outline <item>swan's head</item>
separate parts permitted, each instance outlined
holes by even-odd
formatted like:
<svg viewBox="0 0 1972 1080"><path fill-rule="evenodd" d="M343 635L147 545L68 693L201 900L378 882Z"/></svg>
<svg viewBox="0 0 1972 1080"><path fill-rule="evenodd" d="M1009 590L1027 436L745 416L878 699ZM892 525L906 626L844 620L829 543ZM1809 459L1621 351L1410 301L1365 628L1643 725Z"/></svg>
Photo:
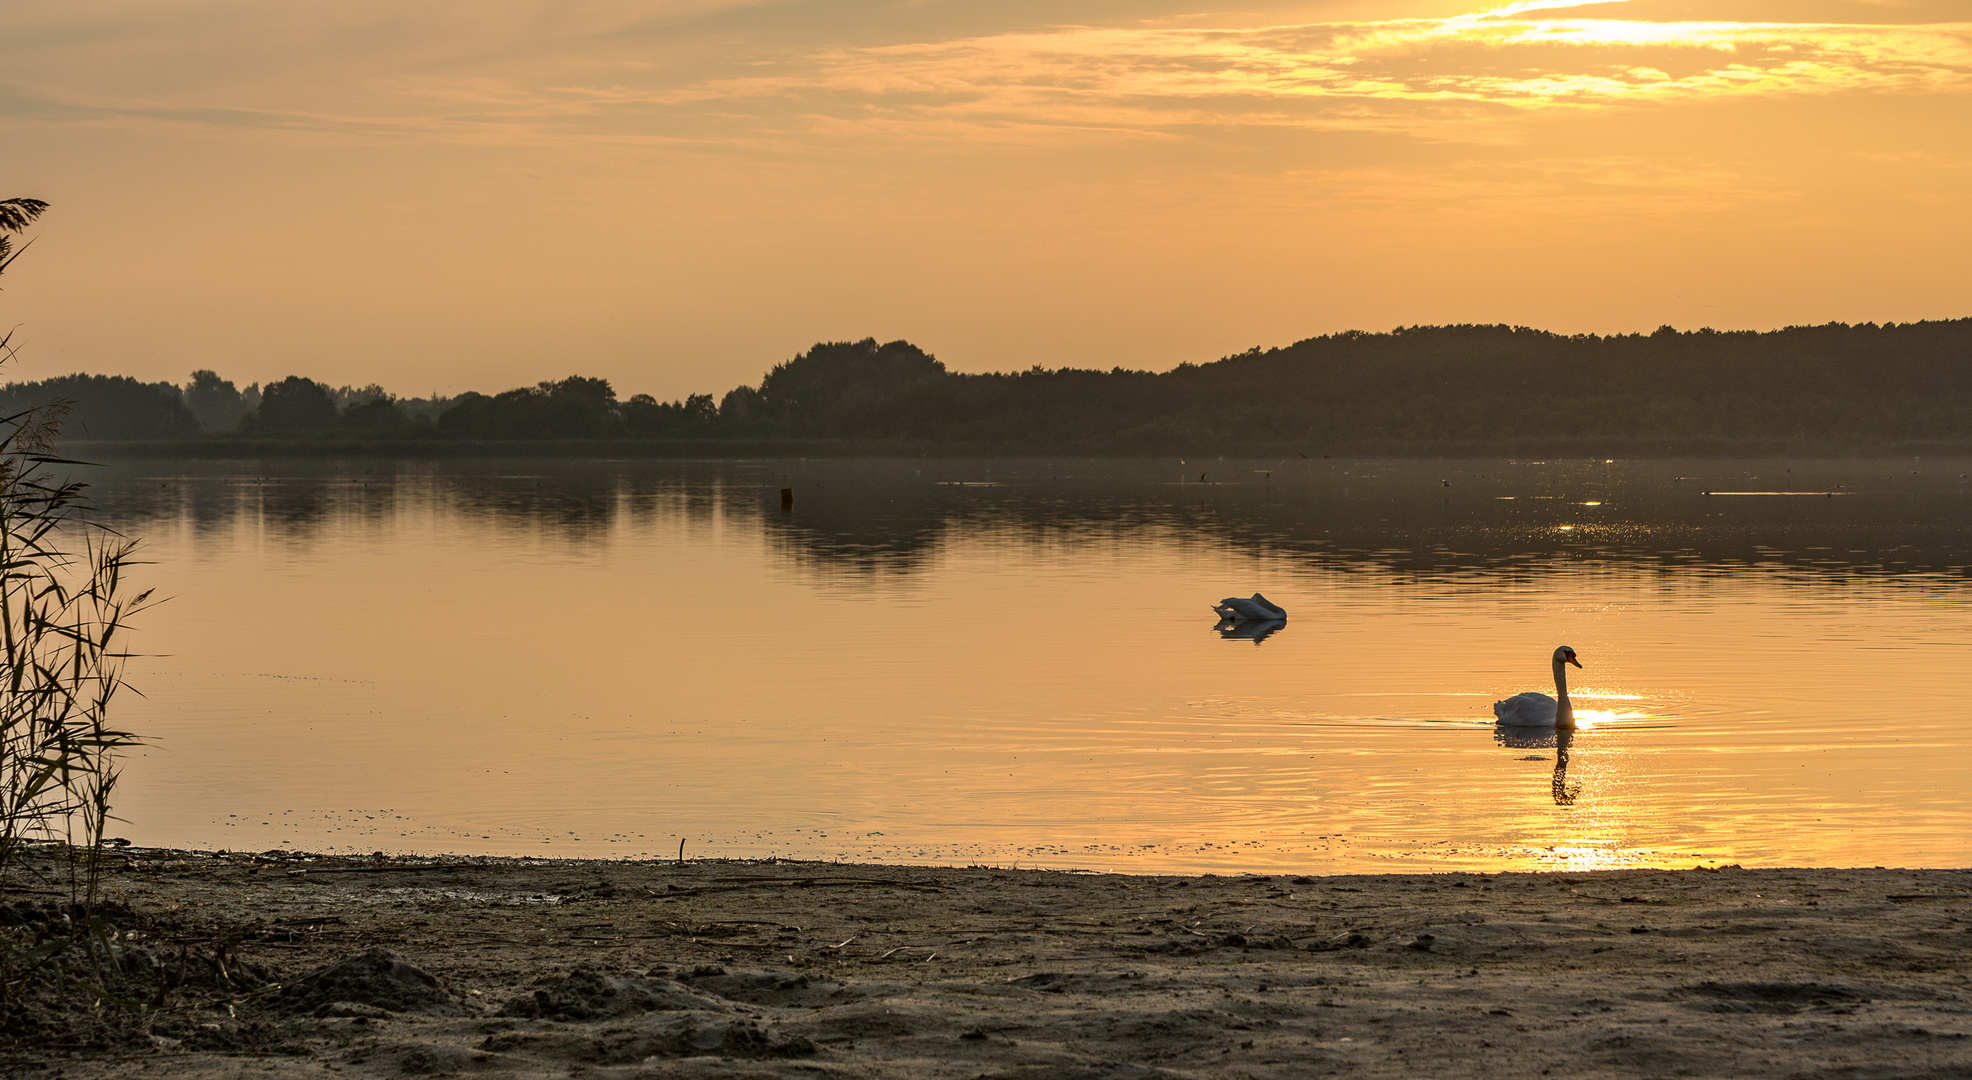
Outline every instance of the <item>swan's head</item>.
<svg viewBox="0 0 1972 1080"><path fill-rule="evenodd" d="M1564 663L1572 665L1578 668L1583 667L1577 658L1575 650L1567 646L1561 646L1556 649L1553 659L1557 665Z"/></svg>

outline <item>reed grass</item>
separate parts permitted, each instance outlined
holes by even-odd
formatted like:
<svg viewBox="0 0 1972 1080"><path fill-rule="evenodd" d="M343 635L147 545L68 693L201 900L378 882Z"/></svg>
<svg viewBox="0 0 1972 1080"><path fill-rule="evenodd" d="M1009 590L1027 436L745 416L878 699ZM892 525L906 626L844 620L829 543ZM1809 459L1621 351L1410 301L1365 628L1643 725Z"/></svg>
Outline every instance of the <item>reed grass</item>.
<svg viewBox="0 0 1972 1080"><path fill-rule="evenodd" d="M86 485L72 477L79 463L52 453L63 410L59 404L0 418L0 907L9 903L25 875L43 892L67 893L62 933L0 945L0 998L11 998L38 976L87 988L101 987L114 956L97 905L97 888L119 765L117 756L140 740L109 722L113 703L126 688L128 624L152 602L152 590L133 591L126 575L136 561L137 544L84 516ZM32 848L47 852L50 858L23 859Z"/></svg>
<svg viewBox="0 0 1972 1080"><path fill-rule="evenodd" d="M136 735L110 725L111 706L125 689L129 621L152 603L152 590L133 591L126 574L136 563L137 544L87 516L86 485L75 476L86 463L57 456L55 443L68 407L59 401L0 417L0 911L8 911L27 877L38 894L66 895L68 902L50 927L0 934L0 1014L35 983L78 984L101 998L116 956L97 905L97 890L120 753L138 743ZM0 232L17 232L46 206L35 199L0 201ZM13 357L10 334L0 337L0 362ZM0 270L11 259L0 246Z"/></svg>
<svg viewBox="0 0 1972 1080"><path fill-rule="evenodd" d="M125 580L138 546L82 515L85 484L71 477L77 462L53 454L63 409L57 404L0 419L0 897L24 845L42 841L90 851L100 849L109 820L110 797L118 776L117 753L137 742L133 735L109 725L110 706L126 686L124 674L130 655L123 647L130 619L150 604L151 590L132 594Z"/></svg>

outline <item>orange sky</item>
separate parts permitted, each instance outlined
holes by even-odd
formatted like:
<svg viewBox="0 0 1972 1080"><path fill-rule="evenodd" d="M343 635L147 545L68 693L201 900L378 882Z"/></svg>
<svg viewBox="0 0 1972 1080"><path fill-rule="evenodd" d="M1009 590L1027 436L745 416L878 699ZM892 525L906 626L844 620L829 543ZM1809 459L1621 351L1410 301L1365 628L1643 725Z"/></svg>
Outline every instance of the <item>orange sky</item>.
<svg viewBox="0 0 1972 1080"><path fill-rule="evenodd" d="M724 392L819 339L909 337L960 371L1068 365L1163 367L1343 329L1482 320L1596 332L1972 316L1972 0L1627 0L1572 6L1540 0L1495 10L1455 0L1255 0L1223 11L1175 0L786 0L449 0L73 0L11 7L0 31L0 196L31 195L54 203L0 294L0 324L19 327L15 379L86 370L177 381L205 366L243 383L296 373L410 393L504 388L574 372L609 376L623 393Z"/></svg>

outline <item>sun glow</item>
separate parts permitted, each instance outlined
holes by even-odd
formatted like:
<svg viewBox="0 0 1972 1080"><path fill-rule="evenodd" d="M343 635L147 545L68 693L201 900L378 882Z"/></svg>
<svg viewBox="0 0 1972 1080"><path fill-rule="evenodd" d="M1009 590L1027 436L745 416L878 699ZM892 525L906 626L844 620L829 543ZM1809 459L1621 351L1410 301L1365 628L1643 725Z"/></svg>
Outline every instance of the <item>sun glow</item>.
<svg viewBox="0 0 1972 1080"><path fill-rule="evenodd" d="M1531 868L1548 871L1586 872L1627 869L1644 866L1661 864L1662 855L1651 851L1571 845L1557 845L1529 852L1527 856Z"/></svg>
<svg viewBox="0 0 1972 1080"><path fill-rule="evenodd" d="M1562 9L1624 3L1628 0L1522 0L1517 2L1484 11L1456 17L1455 19L1476 21L1481 19L1510 18L1532 11Z"/></svg>
<svg viewBox="0 0 1972 1080"><path fill-rule="evenodd" d="M1791 29L1781 25L1711 22L1654 23L1613 19L1528 20L1498 28L1480 25L1466 35L1487 34L1500 44L1557 44L1583 46L1670 46L1705 49L1726 53L1737 51L1736 39L1743 36L1766 36Z"/></svg>
<svg viewBox="0 0 1972 1080"><path fill-rule="evenodd" d="M1577 707L1574 711L1577 729L1586 730L1620 719L1632 719L1637 714L1622 714L1612 710L1582 709Z"/></svg>
<svg viewBox="0 0 1972 1080"><path fill-rule="evenodd" d="M897 99L891 123L909 116L1005 125L1017 118L1046 128L1111 127L1139 130L1175 126L1255 124L1384 128L1405 123L1387 112L1364 113L1363 104L1410 102L1438 106L1504 106L1517 110L1867 90L1945 90L1972 87L1972 23L1897 26L1525 17L1532 12L1583 4L1538 2L1447 18L1213 29L1154 26L1080 26L842 52L823 58L818 78L834 90ZM786 76L695 88L694 94L786 93L792 84ZM1411 116L1410 124L1442 124L1448 116L1428 111Z"/></svg>

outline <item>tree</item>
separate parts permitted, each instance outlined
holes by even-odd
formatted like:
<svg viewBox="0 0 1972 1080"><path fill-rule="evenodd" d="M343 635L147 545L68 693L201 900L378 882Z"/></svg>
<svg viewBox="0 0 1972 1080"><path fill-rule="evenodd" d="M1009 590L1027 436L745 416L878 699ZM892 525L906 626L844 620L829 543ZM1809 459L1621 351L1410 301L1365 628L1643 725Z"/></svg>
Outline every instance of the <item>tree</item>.
<svg viewBox="0 0 1972 1080"><path fill-rule="evenodd" d="M321 432L334 428L338 417L335 404L328 390L312 380L297 376L290 376L283 380L263 387L261 403L244 419L243 427L247 430L270 434L291 434Z"/></svg>
<svg viewBox="0 0 1972 1080"><path fill-rule="evenodd" d="M692 394L682 402L659 403L650 394L637 394L621 406L622 427L628 434L646 437L706 437L712 434L720 415L709 394Z"/></svg>
<svg viewBox="0 0 1972 1080"><path fill-rule="evenodd" d="M389 396L378 396L349 405L341 414L340 427L371 436L390 436L402 434L413 422Z"/></svg>
<svg viewBox="0 0 1972 1080"><path fill-rule="evenodd" d="M776 420L792 421L805 434L832 434L862 422L880 423L896 401L946 376L944 364L911 343L899 340L879 345L872 337L856 342L820 342L805 353L772 369L760 384L759 400Z"/></svg>
<svg viewBox="0 0 1972 1080"><path fill-rule="evenodd" d="M34 382L8 384L0 388L0 409L7 414L59 401L66 415L64 428L84 439L172 439L198 434L199 424L184 402L179 388L169 383L146 384L127 376L73 374Z"/></svg>
<svg viewBox="0 0 1972 1080"><path fill-rule="evenodd" d="M730 426L743 425L763 416L764 408L758 390L751 386L742 385L728 392L721 400L718 411L720 420Z"/></svg>
<svg viewBox="0 0 1972 1080"><path fill-rule="evenodd" d="M572 375L560 381L544 381L537 385L537 393L551 399L564 399L581 401L600 413L607 413L616 407L616 393L608 380Z"/></svg>
<svg viewBox="0 0 1972 1080"><path fill-rule="evenodd" d="M562 380L540 382L536 387L511 390L492 397L465 393L437 420L438 431L449 437L480 439L588 439L608 437L621 428L624 410L618 406L614 389L606 379L571 376Z"/></svg>
<svg viewBox="0 0 1972 1080"><path fill-rule="evenodd" d="M221 432L237 430L249 407L242 394L230 380L225 380L211 370L202 369L193 372L183 391L183 400L204 431Z"/></svg>

